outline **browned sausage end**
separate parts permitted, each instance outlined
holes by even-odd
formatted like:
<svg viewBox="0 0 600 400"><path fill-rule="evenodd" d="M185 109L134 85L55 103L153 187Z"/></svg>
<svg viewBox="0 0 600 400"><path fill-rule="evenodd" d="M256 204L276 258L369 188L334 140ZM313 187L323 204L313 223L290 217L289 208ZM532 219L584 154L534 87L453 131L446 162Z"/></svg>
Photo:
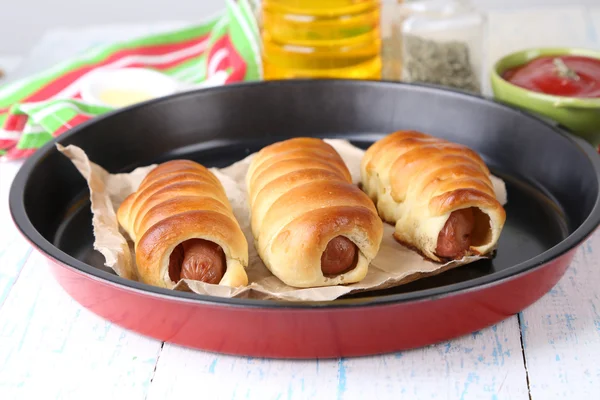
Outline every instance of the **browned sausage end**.
<svg viewBox="0 0 600 400"><path fill-rule="evenodd" d="M445 225L438 237L436 254L440 257L455 259L463 257L469 249L471 245L473 231L475 227L475 218L473 209L468 208L452 212Z"/></svg>
<svg viewBox="0 0 600 400"><path fill-rule="evenodd" d="M170 257L169 270L169 275L172 281L177 282L181 279L187 279L200 281L213 284L218 284L224 275L226 267L226 259L223 251L221 247L213 242L201 239L191 239L182 243L175 248Z"/></svg>
<svg viewBox="0 0 600 400"><path fill-rule="evenodd" d="M329 241L327 246L321 257L321 268L324 275L335 276L350 271L356 266L358 259L358 248L352 241L342 236L338 236Z"/></svg>

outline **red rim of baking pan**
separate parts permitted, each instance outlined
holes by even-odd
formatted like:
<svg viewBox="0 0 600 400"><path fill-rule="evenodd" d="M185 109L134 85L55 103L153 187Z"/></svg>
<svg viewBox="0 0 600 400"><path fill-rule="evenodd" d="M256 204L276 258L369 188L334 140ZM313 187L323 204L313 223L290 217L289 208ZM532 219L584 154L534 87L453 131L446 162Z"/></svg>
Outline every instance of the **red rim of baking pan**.
<svg viewBox="0 0 600 400"><path fill-rule="evenodd" d="M475 96L427 86L385 82L329 80L318 81L298 81L241 83L170 96L115 111L77 126L39 150L24 163L13 182L9 202L11 214L17 227L27 240L50 260L53 272L59 282L72 297L94 312L118 324L146 335L192 347L234 354L274 357L334 357L371 354L404 349L448 339L490 325L519 311L546 293L562 276L579 245L594 232L600 223L600 159L594 149L541 120L522 111ZM582 223L558 244L528 260L491 274L444 286L405 293L369 296L322 302L293 302L270 300L220 298L159 288L122 278L89 265L59 249L41 234L30 220L25 204L30 178L55 150L55 142L66 145L85 135L98 124L154 107L171 107L195 101L202 96L213 96L217 103L224 93L239 91L238 97L256 91L272 91L323 90L328 93L347 90L351 92L372 91L385 93L400 90L412 96L441 96L454 101L475 102L489 108L515 114L515 118L532 121L545 127L545 134L560 136L584 159L595 179L596 197L591 211ZM160 327L151 316L137 322L122 316L127 310L132 313L155 310L163 318L188 318L171 325L190 325L190 331ZM436 321L435 327L425 321L415 322L410 334L398 333L408 318L420 320L419 314ZM264 331L268 329L288 337L289 345L268 343L278 340ZM336 343L331 351L318 344L317 335L322 335L328 343ZM228 341L216 340L232 328L238 336ZM344 340L338 329L352 329L353 342ZM200 322L206 318L220 321L203 331ZM377 334L378 325L373 327L375 333L361 332L369 324L379 324L382 330ZM107 300L110 296L126 299L117 306ZM249 336L242 341L235 330L244 328ZM101 297L105 299L104 303L89 301ZM310 344L303 348L299 344L304 341ZM388 323L389 319L398 319L398 323Z"/></svg>

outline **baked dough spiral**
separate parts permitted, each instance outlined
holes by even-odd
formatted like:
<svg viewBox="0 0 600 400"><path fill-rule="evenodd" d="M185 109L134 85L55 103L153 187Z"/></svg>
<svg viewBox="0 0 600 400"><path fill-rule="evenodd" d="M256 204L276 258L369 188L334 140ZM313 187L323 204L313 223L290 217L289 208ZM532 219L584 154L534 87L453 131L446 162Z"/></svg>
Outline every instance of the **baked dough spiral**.
<svg viewBox="0 0 600 400"><path fill-rule="evenodd" d="M352 182L350 174L342 159L332 146L320 139L312 138L295 138L273 144L264 148L253 157L246 177L251 211L251 225L257 251L269 270L286 284L295 287L314 287L353 283L360 281L366 276L370 262L378 252L383 232L383 225L371 200Z"/></svg>
<svg viewBox="0 0 600 400"><path fill-rule="evenodd" d="M506 219L505 210L496 198L490 176L490 171L480 156L468 147L415 131L398 131L387 136L373 144L365 153L361 163L362 188L376 204L380 216L387 222L395 224L394 237L400 242L419 251L428 258L435 261L458 259L470 255L484 255L495 249Z"/></svg>
<svg viewBox="0 0 600 400"><path fill-rule="evenodd" d="M219 180L204 166L190 160L175 160L160 164L143 179L137 191L128 196L116 212L120 224L135 244L136 261L139 276L142 281L155 286L171 288L182 278L235 287L247 285L248 280L245 268L248 264L248 243L234 215L224 189Z"/></svg>

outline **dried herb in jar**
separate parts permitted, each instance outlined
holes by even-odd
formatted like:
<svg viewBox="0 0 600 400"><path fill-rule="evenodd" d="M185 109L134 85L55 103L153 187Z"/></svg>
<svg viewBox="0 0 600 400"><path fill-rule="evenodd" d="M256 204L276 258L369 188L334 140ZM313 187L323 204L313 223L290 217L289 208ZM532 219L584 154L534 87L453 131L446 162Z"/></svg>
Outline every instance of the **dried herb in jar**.
<svg viewBox="0 0 600 400"><path fill-rule="evenodd" d="M403 37L404 47L403 68L404 74L403 78L408 81L440 85L474 93L480 93L480 85L478 77L475 73L471 64L469 48L466 43L457 41L439 42L407 34Z"/></svg>

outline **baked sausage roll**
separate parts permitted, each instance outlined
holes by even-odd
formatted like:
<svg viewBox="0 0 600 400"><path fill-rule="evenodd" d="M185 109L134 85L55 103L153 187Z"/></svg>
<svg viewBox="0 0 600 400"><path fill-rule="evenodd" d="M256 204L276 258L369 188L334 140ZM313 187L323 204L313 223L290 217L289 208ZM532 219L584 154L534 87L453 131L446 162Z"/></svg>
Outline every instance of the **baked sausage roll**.
<svg viewBox="0 0 600 400"><path fill-rule="evenodd" d="M365 193L352 183L351 176L342 159L335 149L321 139L309 138L296 138L274 144L264 148L253 157L246 177L251 211L251 225L257 252L270 271L287 285L295 287L314 287L353 283L362 280L367 273L369 264L378 252L383 232L383 225L372 202Z"/></svg>
<svg viewBox="0 0 600 400"><path fill-rule="evenodd" d="M363 189L375 202L380 215L385 221L396 225L394 237L400 242L419 251L428 258L438 262L457 259L470 255L485 255L495 248L504 225L506 216L504 208L496 198L488 169L481 157L474 151L464 146L414 131L400 131L389 135L373 144L365 153L361 163L361 170Z"/></svg>
<svg viewBox="0 0 600 400"><path fill-rule="evenodd" d="M160 164L143 179L137 191L126 198L117 211L117 217L120 224L135 244L136 261L139 277L143 282L160 287L172 288L181 278L234 287L247 285L248 281L245 268L248 264L248 243L235 217L223 187L214 174L200 164L186 160L176 160Z"/></svg>

